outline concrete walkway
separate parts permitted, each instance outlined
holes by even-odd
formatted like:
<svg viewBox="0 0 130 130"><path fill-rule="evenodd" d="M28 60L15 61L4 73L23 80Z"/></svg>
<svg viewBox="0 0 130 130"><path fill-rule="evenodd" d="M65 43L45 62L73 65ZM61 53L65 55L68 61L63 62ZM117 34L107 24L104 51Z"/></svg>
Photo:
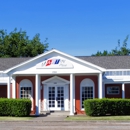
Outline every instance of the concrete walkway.
<svg viewBox="0 0 130 130"><path fill-rule="evenodd" d="M32 121L64 121L66 117L65 115L61 116L41 116L33 118Z"/></svg>

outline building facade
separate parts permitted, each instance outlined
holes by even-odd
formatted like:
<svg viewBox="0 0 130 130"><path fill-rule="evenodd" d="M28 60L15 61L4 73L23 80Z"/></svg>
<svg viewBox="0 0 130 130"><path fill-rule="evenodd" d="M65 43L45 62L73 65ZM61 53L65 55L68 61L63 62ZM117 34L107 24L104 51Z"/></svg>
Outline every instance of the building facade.
<svg viewBox="0 0 130 130"><path fill-rule="evenodd" d="M84 57L80 56L74 57L54 49L32 58L0 58L0 97L15 98L29 98L32 103L31 113L37 115L44 111L69 111L70 115L79 114L84 114L84 110L83 101L86 99L100 98L100 99L105 97L110 98L130 98L130 56L119 56L89 57L84 56Z"/></svg>

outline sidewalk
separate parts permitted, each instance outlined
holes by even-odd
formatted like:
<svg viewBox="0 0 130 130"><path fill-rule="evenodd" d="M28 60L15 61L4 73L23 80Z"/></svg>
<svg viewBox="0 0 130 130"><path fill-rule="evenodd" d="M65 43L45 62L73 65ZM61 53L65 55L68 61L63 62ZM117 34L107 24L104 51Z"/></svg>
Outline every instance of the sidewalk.
<svg viewBox="0 0 130 130"><path fill-rule="evenodd" d="M31 121L64 121L66 117L65 115L61 116L41 116L33 118Z"/></svg>

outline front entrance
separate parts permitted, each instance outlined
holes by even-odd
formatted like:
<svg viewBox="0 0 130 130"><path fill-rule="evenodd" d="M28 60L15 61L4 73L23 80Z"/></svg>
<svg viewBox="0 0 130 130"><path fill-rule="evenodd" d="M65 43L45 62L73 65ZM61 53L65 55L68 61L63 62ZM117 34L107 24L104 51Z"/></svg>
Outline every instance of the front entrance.
<svg viewBox="0 0 130 130"><path fill-rule="evenodd" d="M69 81L64 79L57 76L55 76L53 77L43 81L42 84L44 85L43 96L44 94L43 100L44 98L43 103L43 111L51 111L49 110L54 111L52 110L57 111L69 111Z"/></svg>
<svg viewBox="0 0 130 130"><path fill-rule="evenodd" d="M64 87L62 86L49 86L48 89L48 99L49 109L52 110L64 110Z"/></svg>

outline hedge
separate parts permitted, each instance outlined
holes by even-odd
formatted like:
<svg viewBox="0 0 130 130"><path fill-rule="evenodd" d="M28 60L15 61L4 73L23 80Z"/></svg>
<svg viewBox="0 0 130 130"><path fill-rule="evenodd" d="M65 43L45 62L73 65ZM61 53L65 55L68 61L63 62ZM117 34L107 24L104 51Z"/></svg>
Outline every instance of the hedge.
<svg viewBox="0 0 130 130"><path fill-rule="evenodd" d="M18 117L29 116L31 111L31 101L28 99L14 99L0 98L0 116L16 116Z"/></svg>
<svg viewBox="0 0 130 130"><path fill-rule="evenodd" d="M98 116L113 115L130 115L130 99L109 99L103 98L105 99L88 99L84 101L84 103L85 113L90 116Z"/></svg>

